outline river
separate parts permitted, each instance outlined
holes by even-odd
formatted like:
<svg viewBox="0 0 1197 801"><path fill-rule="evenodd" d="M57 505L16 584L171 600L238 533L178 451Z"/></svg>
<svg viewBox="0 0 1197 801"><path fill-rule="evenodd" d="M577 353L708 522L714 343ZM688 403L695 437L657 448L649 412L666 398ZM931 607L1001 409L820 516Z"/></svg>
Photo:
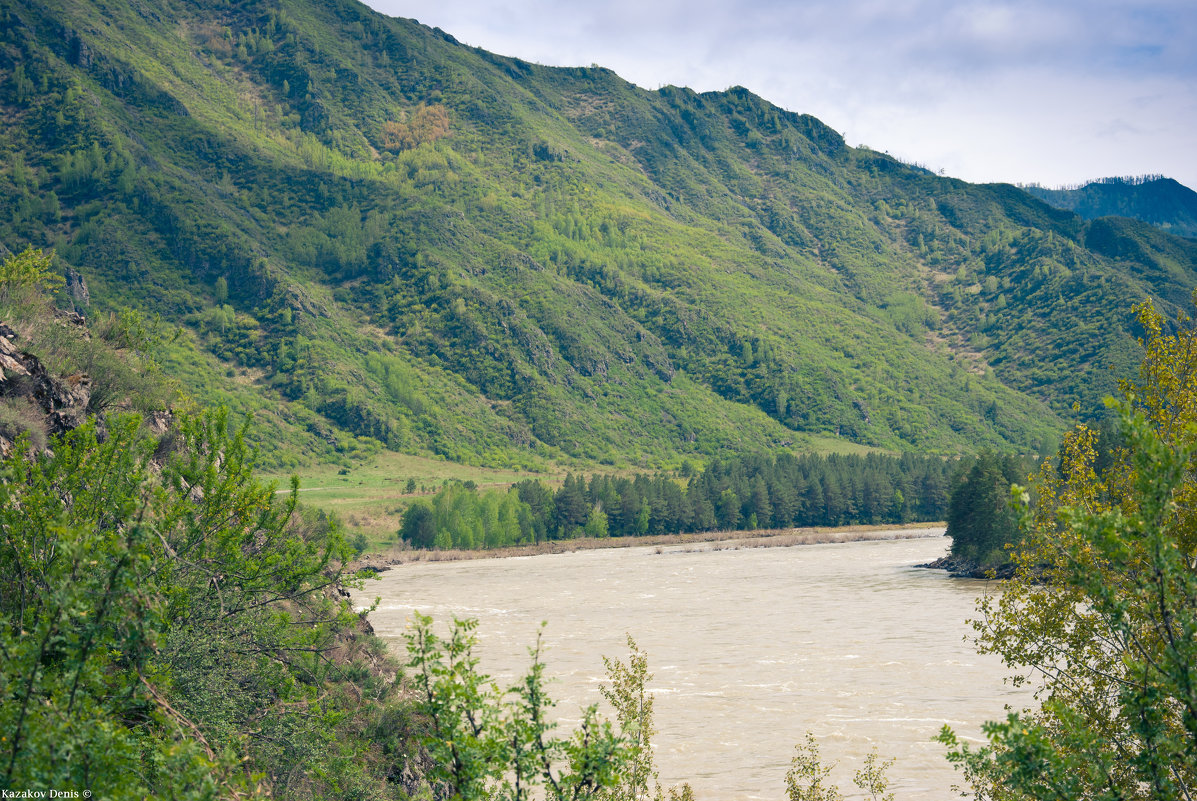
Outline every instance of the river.
<svg viewBox="0 0 1197 801"><path fill-rule="evenodd" d="M897 761L888 772L896 799L950 799L960 778L931 739L946 722L969 739L980 739L980 723L1031 703L1028 693L1002 684L1006 672L997 657L976 655L969 641L975 598L991 588L986 582L952 579L942 572L912 567L944 554L948 540L932 538L713 551L703 546L641 547L474 561L418 563L392 569L358 593L358 600L381 598L370 619L378 634L402 655L404 630L413 609L445 622L453 616L477 618L481 667L506 687L528 666L528 651L543 620L546 669L562 720L576 719L578 707L598 701L603 655L626 660L625 632L649 655L658 731L655 754L663 785L689 780L699 801L783 798L792 749L810 730L818 738L825 763L839 762L833 776L848 797L858 797L850 779L872 747Z"/></svg>

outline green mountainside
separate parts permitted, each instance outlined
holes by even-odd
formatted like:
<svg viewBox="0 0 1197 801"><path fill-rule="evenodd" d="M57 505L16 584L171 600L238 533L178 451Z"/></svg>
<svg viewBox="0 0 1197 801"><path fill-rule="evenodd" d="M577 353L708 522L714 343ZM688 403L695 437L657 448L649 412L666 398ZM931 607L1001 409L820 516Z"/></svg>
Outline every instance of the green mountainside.
<svg viewBox="0 0 1197 801"><path fill-rule="evenodd" d="M1129 219L1083 220L1007 185L980 186L938 176L845 141L817 119L781 110L741 88L703 94L672 87L647 92L600 68L548 68L470 48L413 21L386 18L350 0L12 2L0 9L0 241L9 251L48 246L87 281L93 312L126 305L182 328L157 358L196 400L254 412L269 458L281 465L386 447L496 465L535 466L550 458L653 467L730 450L879 448L949 454L986 447L1031 451L1050 441L1075 400L1090 409L1138 361L1131 304L1150 297L1169 315L1186 305L1197 280L1197 244Z"/></svg>
<svg viewBox="0 0 1197 801"><path fill-rule="evenodd" d="M1173 234L1189 238L1197 238L1197 193L1172 179L1154 175L1135 178L1115 177L1096 180L1074 188L1049 189L1038 185L1021 186L1025 191L1055 207L1072 211L1088 220L1111 216L1118 216L1142 220Z"/></svg>

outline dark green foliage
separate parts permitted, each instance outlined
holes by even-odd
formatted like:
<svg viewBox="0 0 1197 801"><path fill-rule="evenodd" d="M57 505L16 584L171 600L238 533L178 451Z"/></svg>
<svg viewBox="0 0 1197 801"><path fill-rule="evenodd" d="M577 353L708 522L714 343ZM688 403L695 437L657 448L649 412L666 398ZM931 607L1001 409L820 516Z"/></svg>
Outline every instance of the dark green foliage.
<svg viewBox="0 0 1197 801"><path fill-rule="evenodd" d="M1006 547L1017 543L1019 536L1018 515L1011 502L1011 484L1025 481L1031 467L1023 460L986 451L970 462L964 463L951 491L947 512L947 536L952 538L951 555L981 567L995 567L1006 563L1010 559Z"/></svg>
<svg viewBox="0 0 1197 801"><path fill-rule="evenodd" d="M261 411L259 428L279 463L387 448L431 451L451 459L520 465L557 457L646 468L677 464L683 456L796 448L833 450L845 440L897 450L951 453L982 446L1033 451L1057 429L1071 402L1098 396L1135 358L1122 308L1146 295L1174 305L1194 285L1192 246L1149 229L1104 231L1004 186L979 187L942 179L867 149L854 149L818 120L780 110L740 88L707 95L672 87L646 93L603 69L551 69L472 50L412 21L388 19L356 4L198 4L162 10L147 3L79 3L53 9L23 1L6 5L0 33L5 169L0 171L0 237L16 250L26 242L55 246L62 260L87 278L98 310L129 305L187 327L159 359L202 402Z"/></svg>
<svg viewBox="0 0 1197 801"><path fill-rule="evenodd" d="M1029 193L1056 207L1072 211L1089 220L1110 216L1117 216L1141 220L1174 234L1190 238L1197 237L1197 193L1172 179L1157 175L1149 175L1136 178L1108 178L1089 182L1079 187L1050 189L1035 185L1020 187Z"/></svg>
<svg viewBox="0 0 1197 801"><path fill-rule="evenodd" d="M406 512L403 519L403 524L399 534L401 538L418 548L432 548L435 544L435 521L434 514L430 505L420 502L416 502Z"/></svg>
<svg viewBox="0 0 1197 801"><path fill-rule="evenodd" d="M588 480L570 473L556 493L540 481L524 480L505 493L492 490L477 493L458 483L448 485L429 501L417 500L406 512L398 535L417 548L485 548L587 536L644 536L699 531L891 523L942 520L947 509L949 461L933 457L901 456L798 456L783 454L775 458L756 455L718 459L684 485L665 476L638 474L631 478L596 475Z"/></svg>

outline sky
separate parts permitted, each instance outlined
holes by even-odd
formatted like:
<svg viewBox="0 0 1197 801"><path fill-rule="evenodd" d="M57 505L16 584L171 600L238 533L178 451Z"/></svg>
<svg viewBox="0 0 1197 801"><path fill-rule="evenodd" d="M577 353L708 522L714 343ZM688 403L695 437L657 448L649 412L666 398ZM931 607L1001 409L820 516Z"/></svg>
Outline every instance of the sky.
<svg viewBox="0 0 1197 801"><path fill-rule="evenodd" d="M975 182L1039 183L1052 188L1107 176L1164 174L1197 190L1197 2L1193 0L972 0L742 0L733 3L708 0L366 0L381 13L415 19L448 32L463 43L545 65L568 66L599 64L647 90L673 84L707 92L742 85L781 108L818 117L854 145L864 145L945 174Z"/></svg>

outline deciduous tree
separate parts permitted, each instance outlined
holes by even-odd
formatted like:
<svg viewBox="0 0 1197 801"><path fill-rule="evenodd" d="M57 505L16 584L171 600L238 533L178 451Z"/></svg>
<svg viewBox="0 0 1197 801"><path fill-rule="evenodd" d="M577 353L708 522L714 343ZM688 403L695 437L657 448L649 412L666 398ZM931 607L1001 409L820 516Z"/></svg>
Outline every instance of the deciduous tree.
<svg viewBox="0 0 1197 801"><path fill-rule="evenodd" d="M1110 456L1100 471L1096 433L1083 425L1067 435L1058 460L1045 465L1037 477L1038 500L1024 515L1025 540L1016 558L1018 571L1000 596L982 601L979 646L997 654L1018 671L1015 683L1037 682L1041 709L986 725L990 745L976 750L961 744L946 727L941 737L984 799L1190 799L1197 796L1197 544L1194 540L1197 424L1197 334L1190 319L1181 316L1170 334L1163 317L1148 303L1138 308L1145 353L1138 378L1122 383L1123 401L1110 402L1120 421L1124 446Z"/></svg>

